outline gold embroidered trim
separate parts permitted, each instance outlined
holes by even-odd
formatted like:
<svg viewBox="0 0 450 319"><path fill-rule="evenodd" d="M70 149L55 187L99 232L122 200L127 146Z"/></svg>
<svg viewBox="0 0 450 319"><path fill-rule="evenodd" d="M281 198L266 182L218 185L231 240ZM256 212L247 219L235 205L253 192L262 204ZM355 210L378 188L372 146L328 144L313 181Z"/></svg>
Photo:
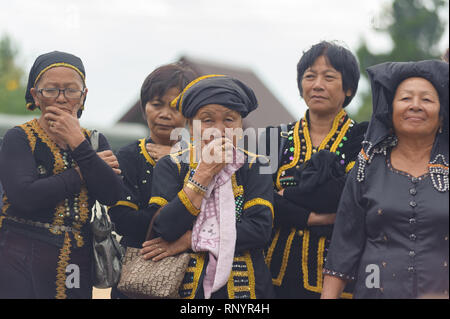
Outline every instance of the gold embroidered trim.
<svg viewBox="0 0 450 319"><path fill-rule="evenodd" d="M145 139L141 139L139 140L140 154L142 154L144 156L148 163L149 163L153 166L157 165L156 164L155 162L148 152L146 148L146 146Z"/></svg>
<svg viewBox="0 0 450 319"><path fill-rule="evenodd" d="M29 144L32 151L32 153L34 153L36 144L36 137L34 134L32 127L32 122L36 120L31 120L33 121L30 121L21 125L18 126L23 129L26 134L29 141Z"/></svg>
<svg viewBox="0 0 450 319"><path fill-rule="evenodd" d="M244 190L242 185L238 185L235 173L233 173L233 175L231 177L233 193L235 198L244 194Z"/></svg>
<svg viewBox="0 0 450 319"><path fill-rule="evenodd" d="M296 229L292 228L287 240L283 254L282 261L279 274L276 278L272 278L272 283L277 286L281 286L283 279L284 278L289 259L292 242L296 233ZM272 257L273 256L270 256L270 261ZM278 236L277 239L278 241ZM273 249L272 252L273 254Z"/></svg>
<svg viewBox="0 0 450 319"><path fill-rule="evenodd" d="M347 132L352 122L352 121L349 117L348 119L341 129L340 132L332 146L331 146L330 150L333 154L335 152L338 146L341 142L343 138Z"/></svg>
<svg viewBox="0 0 450 319"><path fill-rule="evenodd" d="M149 201L149 205L154 203L155 204L159 205L161 207L165 207L163 206L167 205L168 201L162 197L158 197L154 196L156 197L151 197Z"/></svg>
<svg viewBox="0 0 450 319"><path fill-rule="evenodd" d="M294 127L294 139L293 137L294 143L294 152L293 159L291 162L284 165L278 170L276 180L276 186L278 190L282 189L280 182L280 177L282 172L288 169L293 167L298 163L300 155L300 148L301 150L300 144L299 131L300 121L297 121Z"/></svg>
<svg viewBox="0 0 450 319"><path fill-rule="evenodd" d="M279 229L277 230L276 231L274 237L268 250L265 259L265 261L269 269L271 268L271 264L273 253L279 238L280 233L280 229Z"/></svg>
<svg viewBox="0 0 450 319"><path fill-rule="evenodd" d="M212 74L207 75L201 76L194 80L189 83L184 89L175 99L171 101L170 106L174 108L176 108L178 100L180 100L179 104L179 108L178 110L181 114L182 112L182 104L184 95L188 89L197 83L204 79L215 77L222 77L226 75Z"/></svg>
<svg viewBox="0 0 450 319"><path fill-rule="evenodd" d="M346 174L347 173L354 167L355 163L355 161L350 162L346 167L345 170Z"/></svg>
<svg viewBox="0 0 450 319"><path fill-rule="evenodd" d="M178 192L178 196L181 201L185 207L189 212L191 214L196 217L200 213L200 209L196 208L192 203L186 194L183 189L182 190Z"/></svg>
<svg viewBox="0 0 450 319"><path fill-rule="evenodd" d="M119 201L112 207L119 206L126 206L131 208L137 211L138 209L139 211L139 207L135 204L131 202L127 201Z"/></svg>
<svg viewBox="0 0 450 319"><path fill-rule="evenodd" d="M193 283L183 284L181 290L185 290L192 289L191 295L187 296L182 299L194 299L196 294L201 274L203 270L205 258L205 253L192 253L190 257L196 259L196 263L194 267L188 267L186 271L186 273L190 272L194 273L193 279Z"/></svg>
<svg viewBox="0 0 450 319"><path fill-rule="evenodd" d="M270 201L260 198L254 198L254 199L247 201L244 203L243 210L245 210L256 205L260 205L268 207L270 209L272 216L272 220L274 217L274 211L272 203Z"/></svg>
<svg viewBox="0 0 450 319"><path fill-rule="evenodd" d="M323 149L331 138L334 136L339 126L341 118L345 116L347 114L346 113L344 109L341 109L341 110L335 117L333 121L332 128L328 134L321 143L319 147L319 150ZM305 123L307 123L307 122L305 119ZM342 133L341 131L340 135ZM306 115L305 118L306 119Z"/></svg>
<svg viewBox="0 0 450 319"><path fill-rule="evenodd" d="M256 299L255 286L255 281L253 264L252 262L250 252L246 251L243 256L235 257L234 258L233 262L245 262L247 270L245 271L231 271L228 281L227 286L228 295L229 299L235 299L235 294L238 292L249 292L250 296L250 299ZM248 286L234 286L234 277L244 277L248 278Z"/></svg>
<svg viewBox="0 0 450 319"><path fill-rule="evenodd" d="M59 259L58 263L56 279L56 294L55 299L67 299L66 290L66 269L69 263L68 263L70 258L69 256L71 252L71 248L70 239L68 232L66 232L65 235L63 246L60 250L60 254L58 258Z"/></svg>

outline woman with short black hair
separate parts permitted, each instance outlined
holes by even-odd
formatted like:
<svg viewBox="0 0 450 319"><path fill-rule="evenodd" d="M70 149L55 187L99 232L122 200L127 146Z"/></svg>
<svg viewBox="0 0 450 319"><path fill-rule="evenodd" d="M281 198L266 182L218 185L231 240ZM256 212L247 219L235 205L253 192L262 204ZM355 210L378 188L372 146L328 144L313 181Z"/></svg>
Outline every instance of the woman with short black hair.
<svg viewBox="0 0 450 319"><path fill-rule="evenodd" d="M122 236L121 243L124 247L142 248L149 225L153 215L147 210L152 193L154 167L160 158L170 153L172 147L178 141L170 139L172 130L186 125L186 121L182 114L170 106L170 102L178 96L188 83L195 79L195 72L182 65L174 63L158 67L147 76L142 85L140 102L142 113L147 123L150 132L149 137L141 139L123 147L118 151L117 155L124 178L125 188L122 197L114 206L109 209L109 214L115 225L117 233ZM111 292L111 298L127 298L114 287Z"/></svg>
<svg viewBox="0 0 450 319"><path fill-rule="evenodd" d="M331 236L336 210L347 173L352 167L359 150L367 123L356 124L348 115L344 109L352 100L358 88L359 72L358 62L352 52L337 44L323 41L315 45L303 54L297 66L297 80L300 93L308 107L304 117L298 121L277 127L278 145L281 144L279 158L273 177L275 187L274 202L275 213L274 228L271 244L266 254L266 261L270 268L277 298L319 298L322 287L322 267ZM270 126L266 135L266 149L270 148ZM343 297L352 297L347 290Z"/></svg>

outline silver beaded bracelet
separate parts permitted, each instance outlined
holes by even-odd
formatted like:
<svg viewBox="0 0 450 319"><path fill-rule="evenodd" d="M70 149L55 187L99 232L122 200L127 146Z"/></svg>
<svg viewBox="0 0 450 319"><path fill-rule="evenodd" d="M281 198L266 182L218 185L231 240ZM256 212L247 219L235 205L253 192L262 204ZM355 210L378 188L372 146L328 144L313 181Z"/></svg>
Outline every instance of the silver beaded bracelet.
<svg viewBox="0 0 450 319"><path fill-rule="evenodd" d="M206 192L207 192L208 188L202 185L196 181L191 177L187 180L193 184L203 191Z"/></svg>

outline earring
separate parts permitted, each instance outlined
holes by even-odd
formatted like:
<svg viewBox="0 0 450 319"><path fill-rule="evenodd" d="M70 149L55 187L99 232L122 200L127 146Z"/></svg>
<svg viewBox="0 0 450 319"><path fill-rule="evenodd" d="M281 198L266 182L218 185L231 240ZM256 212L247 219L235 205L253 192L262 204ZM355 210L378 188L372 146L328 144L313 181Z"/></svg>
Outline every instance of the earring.
<svg viewBox="0 0 450 319"><path fill-rule="evenodd" d="M443 130L442 131L442 126L440 126L439 129L439 133L442 134Z"/></svg>

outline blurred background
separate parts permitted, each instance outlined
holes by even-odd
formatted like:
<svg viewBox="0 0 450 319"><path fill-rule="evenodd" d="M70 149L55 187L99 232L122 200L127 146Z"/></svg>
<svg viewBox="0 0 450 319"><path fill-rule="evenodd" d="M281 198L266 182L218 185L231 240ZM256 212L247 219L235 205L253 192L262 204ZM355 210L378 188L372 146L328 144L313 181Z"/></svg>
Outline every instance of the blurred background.
<svg viewBox="0 0 450 319"><path fill-rule="evenodd" d="M365 70L368 66L387 61L409 61L441 57L449 45L449 15L448 0L332 0L310 1L286 0L234 0L222 1L200 0L79 0L75 1L57 0L0 0L0 137L10 128L39 115L39 111L30 112L26 109L24 97L29 69L38 55L55 50L70 52L80 57L85 65L89 92L81 123L85 128L102 130L115 150L131 141L148 135L148 130L139 110L139 91L145 77L155 68L161 65L181 60L199 73L224 73L241 79L255 90L260 106L246 121L245 127L262 127L297 120L305 113L306 106L299 95L296 80L296 65L303 52L321 40L336 41L346 46L358 57L362 74L357 95L347 109L356 121L369 120L371 113L370 89Z"/></svg>

